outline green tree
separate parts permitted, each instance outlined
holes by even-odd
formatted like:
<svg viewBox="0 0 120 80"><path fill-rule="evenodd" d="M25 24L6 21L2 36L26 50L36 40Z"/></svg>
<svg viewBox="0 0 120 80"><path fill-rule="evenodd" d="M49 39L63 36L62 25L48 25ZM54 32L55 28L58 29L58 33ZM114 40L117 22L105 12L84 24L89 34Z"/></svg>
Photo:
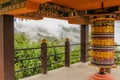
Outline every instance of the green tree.
<svg viewBox="0 0 120 80"><path fill-rule="evenodd" d="M18 79L26 77L37 74L41 72L41 67L40 69L41 63L40 57L41 53L40 44L42 43L38 42L31 42L27 36L23 33L21 34L15 34L14 40L15 52L15 71L18 71L15 73L16 79L17 80L18 80ZM64 65L65 50L63 49L66 47L62 46L64 47L56 47L48 48L48 70L52 70L58 68L65 66ZM71 54L71 58L75 58L75 59L70 62L73 63L71 64L76 63L80 61L80 46L76 46L70 49L73 51ZM64 44L63 41L64 40L60 41L56 39L55 39L53 40L52 41L52 42L48 40L47 41L48 46L57 46L61 44ZM30 49L32 48L38 48L36 49ZM76 53L76 51L74 52L74 50L78 50ZM29 69L27 68L31 68L32 69ZM76 58L77 56L79 58ZM35 68L32 68L33 66ZM37 59L34 59L35 58ZM20 70L22 71L19 71Z"/></svg>

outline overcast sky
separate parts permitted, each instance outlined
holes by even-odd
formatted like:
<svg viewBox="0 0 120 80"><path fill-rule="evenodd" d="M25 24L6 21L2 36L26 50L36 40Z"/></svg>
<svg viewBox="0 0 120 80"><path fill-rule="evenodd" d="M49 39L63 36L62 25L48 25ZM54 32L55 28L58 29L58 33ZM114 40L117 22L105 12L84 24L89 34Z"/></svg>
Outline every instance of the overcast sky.
<svg viewBox="0 0 120 80"><path fill-rule="evenodd" d="M31 38L35 40L35 39L38 40L40 36L38 36L38 32L39 33L42 35L46 36L50 36L54 37L58 39L61 39L62 36L64 39L67 37L71 38L73 40L74 38L74 41L80 41L75 38L77 36L81 37L80 36L79 32L77 33L73 33L72 29L70 32L65 32L62 27L69 28L75 28L79 30L80 30L80 25L70 24L68 24L68 21L64 20L53 19L49 18L45 18L42 20L26 20L28 21L24 20L22 21L17 19L15 22L15 29L21 32L23 32L29 36ZM63 36L60 35L63 34ZM78 39L80 39L79 37Z"/></svg>

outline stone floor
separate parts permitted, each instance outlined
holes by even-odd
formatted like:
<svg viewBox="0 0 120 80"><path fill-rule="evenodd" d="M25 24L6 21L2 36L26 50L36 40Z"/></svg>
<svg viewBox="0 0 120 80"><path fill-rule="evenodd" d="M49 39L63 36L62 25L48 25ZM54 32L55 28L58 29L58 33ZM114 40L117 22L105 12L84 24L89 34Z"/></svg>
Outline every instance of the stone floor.
<svg viewBox="0 0 120 80"><path fill-rule="evenodd" d="M72 67L66 68L68 67L64 67L50 71L46 75L40 74L26 78L20 80L88 80L89 76L97 72L98 70L98 68L91 66L90 66L86 63L77 63L72 65L70 66ZM113 68L112 70L112 74L111 74L115 79L116 80L120 80L120 67L116 67L118 68Z"/></svg>

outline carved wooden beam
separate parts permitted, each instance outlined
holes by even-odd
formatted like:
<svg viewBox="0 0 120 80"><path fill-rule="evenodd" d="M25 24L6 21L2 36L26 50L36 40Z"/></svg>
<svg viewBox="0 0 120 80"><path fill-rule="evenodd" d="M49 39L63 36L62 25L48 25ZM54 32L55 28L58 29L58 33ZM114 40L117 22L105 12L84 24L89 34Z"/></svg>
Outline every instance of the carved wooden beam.
<svg viewBox="0 0 120 80"><path fill-rule="evenodd" d="M0 14L8 14L12 15L23 14L31 12L35 12L35 11L39 10L39 5L42 3L48 2L52 0L23 0L15 2L17 0L14 0L6 4L2 4L0 10ZM2 2L1 1L1 3L2 3Z"/></svg>
<svg viewBox="0 0 120 80"><path fill-rule="evenodd" d="M0 4L2 4L10 2L12 0L0 0Z"/></svg>
<svg viewBox="0 0 120 80"><path fill-rule="evenodd" d="M14 16L17 17L22 18L33 19L38 20L43 18L44 17L55 18L59 18L64 16L62 15L57 13L46 11L45 11L39 10L41 11L27 13L26 14L16 15Z"/></svg>
<svg viewBox="0 0 120 80"><path fill-rule="evenodd" d="M90 22L90 18L88 17L75 16L71 16L73 17L65 17L61 19L68 20L69 23L72 24L81 24L82 25L91 23Z"/></svg>
<svg viewBox="0 0 120 80"><path fill-rule="evenodd" d="M39 11L27 13L26 14L16 15L15 16L20 18L35 19L42 19L44 17L55 18L59 19L68 20L69 23L72 24L88 24L89 22L89 17L83 17L85 16L81 17L83 13L84 14L86 14L80 11L76 10L66 7L51 3L43 3L45 4L40 4L39 9Z"/></svg>
<svg viewBox="0 0 120 80"><path fill-rule="evenodd" d="M24 2L21 2L14 4L4 7L0 8L0 14L16 14L23 13L25 11L26 1L22 1ZM22 11L22 12L21 13L21 11Z"/></svg>
<svg viewBox="0 0 120 80"><path fill-rule="evenodd" d="M57 18L65 17L76 16L80 15L80 11L75 10L70 8L55 4L51 3L42 3L44 4L40 4L39 9L38 11L28 13L19 15L14 15L17 17L25 18L36 19L40 19L44 17Z"/></svg>

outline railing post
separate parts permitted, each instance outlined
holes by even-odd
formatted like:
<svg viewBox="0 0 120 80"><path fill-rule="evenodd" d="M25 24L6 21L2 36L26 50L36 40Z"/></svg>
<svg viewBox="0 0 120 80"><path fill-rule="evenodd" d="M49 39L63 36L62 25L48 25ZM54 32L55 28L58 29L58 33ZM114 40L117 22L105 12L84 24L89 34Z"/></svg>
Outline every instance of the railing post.
<svg viewBox="0 0 120 80"><path fill-rule="evenodd" d="M70 67L70 43L69 38L66 38L65 45L65 65L66 67Z"/></svg>
<svg viewBox="0 0 120 80"><path fill-rule="evenodd" d="M43 39L41 45L41 59L42 71L43 74L47 74L47 46L46 39Z"/></svg>
<svg viewBox="0 0 120 80"><path fill-rule="evenodd" d="M81 51L82 49L81 54L81 62L87 62L88 60L88 25L81 25Z"/></svg>

